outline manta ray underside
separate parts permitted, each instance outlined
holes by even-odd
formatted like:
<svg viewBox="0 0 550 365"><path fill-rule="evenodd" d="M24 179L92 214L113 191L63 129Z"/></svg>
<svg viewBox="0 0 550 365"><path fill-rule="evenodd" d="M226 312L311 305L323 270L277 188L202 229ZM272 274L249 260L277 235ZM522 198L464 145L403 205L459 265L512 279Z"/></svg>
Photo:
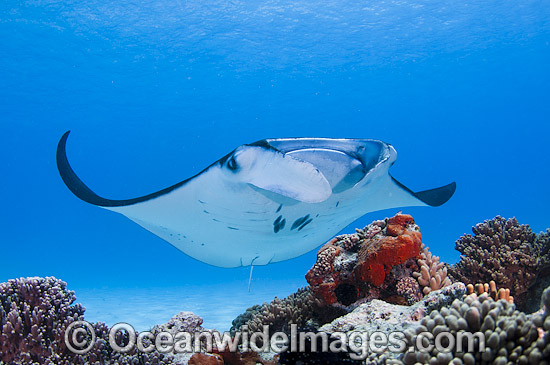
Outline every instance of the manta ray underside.
<svg viewBox="0 0 550 365"><path fill-rule="evenodd" d="M125 200L110 200L98 196L79 179L69 164L66 154L66 142L70 132L66 132L60 140L57 150L57 164L60 175L67 186L77 197L91 204L120 213L168 242L190 256L209 264L221 267L231 267L264 265L297 257L324 243L352 222L369 212L390 208L412 206L438 206L446 202L454 193L457 186L454 182L445 186L415 193L393 178L388 171L396 159L396 152L391 145L377 140L356 139L300 138L268 139L240 146L193 177L149 195Z"/></svg>

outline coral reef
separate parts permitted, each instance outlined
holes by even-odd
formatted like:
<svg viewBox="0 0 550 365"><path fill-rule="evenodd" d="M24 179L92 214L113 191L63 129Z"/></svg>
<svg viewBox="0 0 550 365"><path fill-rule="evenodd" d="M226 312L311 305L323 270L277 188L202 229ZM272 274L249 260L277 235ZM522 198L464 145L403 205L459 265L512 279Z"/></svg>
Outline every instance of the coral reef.
<svg viewBox="0 0 550 365"><path fill-rule="evenodd" d="M539 298L540 298L544 289L550 285L550 230L547 230L538 234L535 241L536 255L539 261L539 269L535 283L528 290L525 300L522 302L521 309L529 313L537 311L540 306Z"/></svg>
<svg viewBox="0 0 550 365"><path fill-rule="evenodd" d="M411 305L421 300L422 299L422 295L420 291L420 287L418 281L411 277L404 277L397 282L396 287L397 294L405 299L409 305Z"/></svg>
<svg viewBox="0 0 550 365"><path fill-rule="evenodd" d="M539 269L543 269L549 267L550 267L550 229L548 229L544 232L540 232L537 236L535 243L536 250L539 258Z"/></svg>
<svg viewBox="0 0 550 365"><path fill-rule="evenodd" d="M450 351L438 351L435 347L428 351L407 352L403 358L405 364L425 363L458 364L507 364L511 363L524 364L547 364L550 357L550 336L547 331L550 327L550 321L543 321L545 328L539 328L540 320L534 320L524 313L516 310L514 305L504 300L495 301L485 292L481 296L471 295L462 300L456 299L451 306L432 311L429 316L422 319L419 326L413 329L407 329L405 333L410 345L420 342L425 346L430 344L424 333L430 333L436 338L438 334L444 332L451 333L450 337L444 335L441 344ZM469 341L464 337L459 337L459 333L470 332L475 337L481 335L485 338L485 349L481 345L483 341ZM451 346L453 340L465 347L460 352L458 346ZM539 336L540 331L543 335Z"/></svg>
<svg viewBox="0 0 550 365"><path fill-rule="evenodd" d="M422 250L419 258L417 262L420 270L412 274L418 281L422 289L423 294L429 294L431 291L440 289L451 284L451 280L447 276L447 268L444 263L439 262L439 257L433 255L429 250L429 248L422 244Z"/></svg>
<svg viewBox="0 0 550 365"><path fill-rule="evenodd" d="M379 331L386 333L401 331L408 328L415 329L420 326L420 320L432 311L448 306L453 300L464 297L466 289L463 283L456 283L439 290L433 291L418 302L410 306L405 306L389 303L375 299L369 302L362 304L350 313L331 322L320 327L319 330L330 334L337 332L345 332L348 336L355 331L365 332L370 334ZM398 352L392 352L385 357L394 359L402 355ZM370 360L376 362L374 358Z"/></svg>
<svg viewBox="0 0 550 365"><path fill-rule="evenodd" d="M65 283L49 276L48 278L32 278L13 280L0 284L0 322L2 330L0 337L0 360L6 363L18 361L35 362L45 362L47 358L51 361L60 359L55 354L61 354L65 352L64 334L66 328L74 321L83 319L84 309L80 304L72 305L76 298L73 292L67 291Z"/></svg>
<svg viewBox="0 0 550 365"><path fill-rule="evenodd" d="M76 298L74 292L66 290L66 283L53 277L32 277L12 280L0 284L0 323L1 327L0 340L0 364L14 364L18 363L33 364L99 364L110 363L127 364L142 363L173 364L171 358L157 352L145 354L132 352L123 354L112 350L108 343L108 327L102 323L95 323L94 328L98 338L93 347L87 354L81 355L70 352L66 347L64 339L65 332L69 325L75 321L83 320L85 308L78 304L73 304ZM117 343L124 345L125 336L118 336Z"/></svg>
<svg viewBox="0 0 550 365"><path fill-rule="evenodd" d="M514 298L510 294L510 290L502 288L497 289L496 282L492 281L484 284L479 283L474 286L473 284L467 284L467 294L469 295L474 294L479 296L486 293L494 300L498 300L502 299L512 304L514 303Z"/></svg>
<svg viewBox="0 0 550 365"><path fill-rule="evenodd" d="M271 303L265 303L261 306L256 306L248 308L246 312L240 315L233 321L233 326L229 332L234 333L245 325L248 326L248 332L261 332L264 325L270 325L270 332L284 331L288 331L290 324L296 324L300 327L303 327L309 319L313 318L319 306L319 302L312 293L310 288L306 287L298 290L297 292L283 299L275 298Z"/></svg>
<svg viewBox="0 0 550 365"><path fill-rule="evenodd" d="M495 218L473 226L473 235L466 234L456 241L456 249L462 254L459 262L450 268L451 276L457 280L467 283L483 283L494 280L499 287L509 288L517 304L521 307L525 300L527 291L535 282L540 266L538 247L534 243L537 238L528 225L520 225L515 218L507 219L498 216Z"/></svg>
<svg viewBox="0 0 550 365"><path fill-rule="evenodd" d="M306 275L306 279L311 286L314 294L326 305L338 305L342 307L348 307L361 299L397 297L396 287L399 280L405 277L409 277L416 265L413 261L419 254L421 246L421 235L418 227L410 215L398 214L393 217L382 221L375 221L362 230L357 230L355 234L338 236L327 243L319 250L316 262ZM413 288L404 281L400 285L402 294L408 293L409 299L415 296ZM393 300L407 301L402 296Z"/></svg>
<svg viewBox="0 0 550 365"><path fill-rule="evenodd" d="M298 353L288 350L280 354L232 351L228 348L212 348L208 353L204 342L199 353L160 353L156 350L149 353L138 352L135 348L126 353L115 352L108 343L109 329L103 322L91 325L98 338L88 354L75 354L69 350L65 342L65 333L71 324L84 319L84 308L75 302L74 292L67 290L66 283L54 278L23 278L0 284L0 365L24 364L233 364L237 365L260 364L266 365L302 363L429 364L550 364L550 230L535 235L527 225L519 225L516 220L497 217L473 227L473 235L466 235L457 240L456 247L462 254L460 263L448 267L422 243L419 229L410 215L398 214L391 218L374 222L352 234L336 236L319 250L316 262L306 275L309 286L287 297L251 307L233 321L232 331L264 332L264 326L268 325L270 334L281 331L289 334L291 324L296 324L299 331L330 335L360 331L364 333L405 331L406 348L416 348L405 353L388 351L369 354L363 362L344 352L325 353L313 351L314 345L319 346L320 337L308 340L306 353ZM418 344L430 344L420 334L429 333L435 337L445 331L455 339L467 332L484 334L486 349L482 351L483 341L474 341L466 352L450 346L450 337L444 336L442 346L449 345L449 351L439 351L435 348L419 352ZM190 312L180 312L164 324L155 326L150 330L155 335L165 332L205 333L202 318ZM118 332L115 341L123 347L130 338L126 332ZM515 308L523 309L530 308L531 316ZM78 340L91 336L85 331ZM337 337L332 336L328 342L333 343ZM452 283L451 278L462 281Z"/></svg>
<svg viewBox="0 0 550 365"><path fill-rule="evenodd" d="M167 332L176 338L176 335L181 332L185 332L190 334L212 332L202 327L203 319L199 316L191 312L183 311L173 316L167 323L153 326L150 332L156 337L162 332ZM186 363L192 359L194 355L193 353L183 352L177 352L175 348L170 354L175 363ZM205 363L213 360L212 358L200 357L194 357L196 362L198 358ZM195 342L194 337L192 337L190 341L191 346L194 350ZM206 345L203 341L200 346L202 351L206 351Z"/></svg>

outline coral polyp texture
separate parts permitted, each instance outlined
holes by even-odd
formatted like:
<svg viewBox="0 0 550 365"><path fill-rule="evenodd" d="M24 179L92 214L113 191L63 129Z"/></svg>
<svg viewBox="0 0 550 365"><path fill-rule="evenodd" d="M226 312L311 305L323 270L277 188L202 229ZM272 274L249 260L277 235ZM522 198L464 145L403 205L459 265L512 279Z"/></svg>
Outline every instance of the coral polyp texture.
<svg viewBox="0 0 550 365"><path fill-rule="evenodd" d="M498 216L493 219L481 223L472 228L474 235L466 234L456 241L456 249L462 254L459 262L450 269L451 275L457 280L467 283L483 283L494 280L498 287L509 288L517 304L521 307L526 299L528 289L535 283L537 275L541 268L541 249L535 242L537 237L528 225L520 225L515 218L507 219Z"/></svg>
<svg viewBox="0 0 550 365"><path fill-rule="evenodd" d="M361 230L357 230L355 234L338 236L327 243L318 251L316 262L306 275L306 279L311 286L314 294L326 305L340 305L346 307L362 299L399 296L396 290L398 281L410 275L416 267L415 259L419 255L421 247L421 236L419 228L410 215L398 214L393 217L382 221L376 221ZM401 293L407 293L408 298L416 296L414 284L410 282L402 281L399 285Z"/></svg>
<svg viewBox="0 0 550 365"><path fill-rule="evenodd" d="M535 317L516 310L515 305L503 300L495 301L485 293L479 296L471 294L464 299L455 299L451 306L432 311L428 316L424 317L416 328L405 331L408 342L412 345L418 341L428 346L428 332L435 338L439 334L445 332L441 345L450 351L439 351L434 347L429 351L408 352L404 355L403 360L405 364L508 364L549 364L550 354L550 322L544 314ZM450 341L460 342L462 350L457 346L450 346ZM469 333L473 334L471 342L465 335ZM550 287L548 293L550 297Z"/></svg>
<svg viewBox="0 0 550 365"><path fill-rule="evenodd" d="M440 262L438 256L434 256L424 244L422 244L422 250L419 258L417 262L420 270L412 274L417 280L422 289L423 294L429 294L431 291L440 289L451 284L451 280L447 276L447 268L445 263Z"/></svg>
<svg viewBox="0 0 550 365"><path fill-rule="evenodd" d="M282 331L289 335L291 325L295 324L300 332L323 333L344 332L351 336L354 331L381 332L405 331L406 349L413 349L432 335L434 339L444 331L442 346L449 345L449 351L438 351L437 347L420 351L370 353L363 363L368 364L533 364L550 365L550 231L535 235L527 225L521 225L514 219L495 218L479 224L473 228L474 235L465 235L456 242L456 247L462 254L460 262L452 267L442 263L421 241L420 230L410 215L398 214L391 218L376 221L352 234L339 235L327 243L318 251L316 262L306 275L309 286L287 297L252 307L233 321L232 334L237 337L236 331L263 332L266 324L270 335ZM109 328L103 323L91 324L98 338L89 353L77 354L70 351L65 342L65 333L71 324L84 319L85 308L75 302L75 294L67 289L66 283L53 277L14 279L0 285L0 365L29 364L236 364L355 363L362 363L345 353L285 352L280 354L249 351L233 352L222 346L207 350L201 340L200 353L180 353L138 352L135 347L126 353L114 351L109 343ZM174 335L182 331L189 333L213 332L202 327L202 318L190 312L180 312L166 324L154 326L151 331L155 336L164 331ZM119 332L114 339L120 347L129 342L128 333ZM460 336L465 339L463 351L447 342ZM484 337L485 349L481 340L468 344L468 333Z"/></svg>
<svg viewBox="0 0 550 365"><path fill-rule="evenodd" d="M269 303L265 303L262 305L257 305L247 309L247 311L236 318L230 331L232 334L241 329L245 324L248 328L248 332L262 332L264 325L268 325L270 332L284 331L288 332L291 324L295 324L299 327L303 327L309 319L313 318L320 304L311 291L311 288L306 287L282 299L276 298Z"/></svg>
<svg viewBox="0 0 550 365"><path fill-rule="evenodd" d="M69 325L75 321L83 320L85 308L78 304L73 304L76 298L74 292L66 289L66 283L53 277L33 277L11 280L0 284L0 364L105 364L109 363L128 364L150 363L163 364L172 364L171 358L156 352L148 354L131 352L125 354L113 351L108 344L108 327L102 323L97 323L93 326L98 338L93 347L87 354L80 355L69 351L64 340L65 332ZM118 336L116 342L124 346L124 336Z"/></svg>
<svg viewBox="0 0 550 365"><path fill-rule="evenodd" d="M482 283L475 284L477 285L469 284L467 286L467 294L469 295L474 294L479 296L486 293L494 300L498 300L503 299L510 303L514 303L514 298L510 294L510 290L506 288L502 288L498 289L495 282L491 281L492 282L481 284Z"/></svg>

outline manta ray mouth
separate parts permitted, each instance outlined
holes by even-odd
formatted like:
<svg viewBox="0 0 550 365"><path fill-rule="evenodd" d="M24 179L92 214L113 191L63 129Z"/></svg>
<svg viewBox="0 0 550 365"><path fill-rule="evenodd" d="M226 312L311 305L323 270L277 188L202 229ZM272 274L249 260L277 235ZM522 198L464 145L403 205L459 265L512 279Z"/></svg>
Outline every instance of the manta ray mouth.
<svg viewBox="0 0 550 365"><path fill-rule="evenodd" d="M270 147L293 157L310 163L318 169L325 177L329 183L334 193L340 193L353 187L367 175L369 171L382 162L386 161L390 156L390 146L379 141L369 140L331 139L316 139L305 138L301 139L288 139L266 140Z"/></svg>

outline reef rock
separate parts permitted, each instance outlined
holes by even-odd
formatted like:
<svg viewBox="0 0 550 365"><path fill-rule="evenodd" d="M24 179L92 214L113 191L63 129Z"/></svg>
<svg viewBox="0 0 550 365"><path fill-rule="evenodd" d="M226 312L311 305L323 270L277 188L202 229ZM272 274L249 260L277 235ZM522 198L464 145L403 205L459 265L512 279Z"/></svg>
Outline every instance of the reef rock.
<svg viewBox="0 0 550 365"><path fill-rule="evenodd" d="M389 298L398 295L396 291L397 282L404 277L411 277L411 272L417 269L416 258L420 255L421 245L421 236L419 228L410 215L398 214L393 217L382 221L376 221L367 226L362 230L356 230L355 234L338 236L327 243L318 251L316 262L306 275L306 279L311 286L313 293L327 305L338 305L347 307L362 299L383 299L395 302L406 302L405 298Z"/></svg>
<svg viewBox="0 0 550 365"><path fill-rule="evenodd" d="M331 322L320 327L318 331L330 334L337 332L343 332L350 336L352 332L359 331L371 334L375 332L383 332L387 334L397 331L405 331L407 328L414 332L420 325L420 321L431 312L450 305L455 299L464 297L466 290L464 283L456 283L442 289L431 292L420 301L410 306L406 306L388 303L384 301L375 299L366 303L360 305L350 313ZM390 354L386 354L391 358L396 358L402 355L402 352L397 352Z"/></svg>

